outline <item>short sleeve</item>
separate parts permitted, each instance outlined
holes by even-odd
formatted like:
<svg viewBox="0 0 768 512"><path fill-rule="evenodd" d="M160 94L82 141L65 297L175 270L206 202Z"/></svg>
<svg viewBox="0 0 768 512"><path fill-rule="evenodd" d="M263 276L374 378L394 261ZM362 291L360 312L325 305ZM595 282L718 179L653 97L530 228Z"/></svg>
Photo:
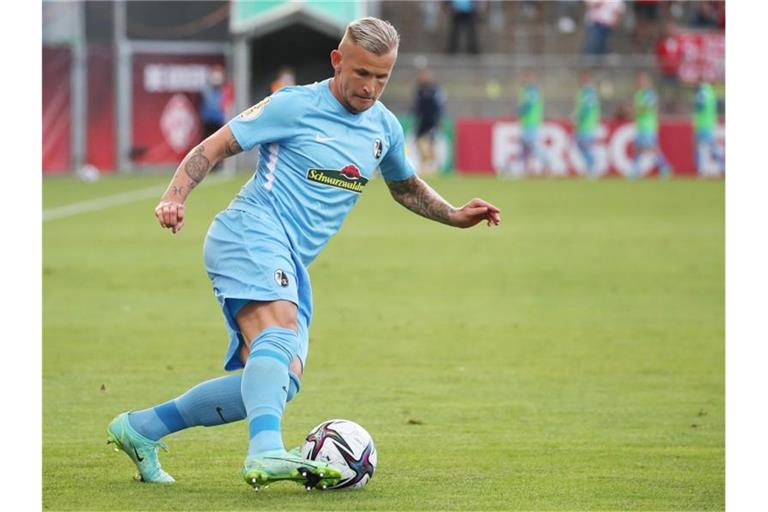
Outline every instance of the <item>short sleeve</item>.
<svg viewBox="0 0 768 512"><path fill-rule="evenodd" d="M289 137L294 132L302 103L298 87L280 90L244 111L231 120L228 124L238 143L245 150L249 150L258 144L277 142Z"/></svg>
<svg viewBox="0 0 768 512"><path fill-rule="evenodd" d="M383 176L386 181L401 181L409 178L415 174L415 169L412 163L406 154L403 130L401 126L394 116L389 113L389 129L390 145L387 152L383 158L379 167Z"/></svg>

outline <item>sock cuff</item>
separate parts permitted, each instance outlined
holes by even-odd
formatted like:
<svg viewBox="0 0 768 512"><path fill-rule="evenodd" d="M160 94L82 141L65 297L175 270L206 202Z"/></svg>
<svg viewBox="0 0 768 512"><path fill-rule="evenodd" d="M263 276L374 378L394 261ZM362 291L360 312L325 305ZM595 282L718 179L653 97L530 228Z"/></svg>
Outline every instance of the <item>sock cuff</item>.
<svg viewBox="0 0 768 512"><path fill-rule="evenodd" d="M298 340L297 333L290 329L279 327L268 327L260 332L258 336L250 342L250 347L249 360L255 357L271 357L283 363L288 367L295 354L298 344Z"/></svg>

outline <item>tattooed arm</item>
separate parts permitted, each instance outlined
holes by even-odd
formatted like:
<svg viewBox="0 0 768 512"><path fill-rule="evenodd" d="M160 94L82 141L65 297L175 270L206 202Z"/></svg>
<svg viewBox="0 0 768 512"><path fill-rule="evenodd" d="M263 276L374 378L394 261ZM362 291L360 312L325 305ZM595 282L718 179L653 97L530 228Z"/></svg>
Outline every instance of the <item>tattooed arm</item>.
<svg viewBox="0 0 768 512"><path fill-rule="evenodd" d="M500 221L500 210L484 200L475 198L460 208L455 208L443 198L425 182L415 175L405 180L399 181L387 181L387 185L394 199L408 209L426 218L451 226L465 228L473 226L484 220L490 225L498 225Z"/></svg>
<svg viewBox="0 0 768 512"><path fill-rule="evenodd" d="M155 215L163 228L169 228L176 234L184 225L184 203L193 189L204 179L212 167L225 158L240 153L242 150L228 126L224 126L189 152L181 162L155 210Z"/></svg>

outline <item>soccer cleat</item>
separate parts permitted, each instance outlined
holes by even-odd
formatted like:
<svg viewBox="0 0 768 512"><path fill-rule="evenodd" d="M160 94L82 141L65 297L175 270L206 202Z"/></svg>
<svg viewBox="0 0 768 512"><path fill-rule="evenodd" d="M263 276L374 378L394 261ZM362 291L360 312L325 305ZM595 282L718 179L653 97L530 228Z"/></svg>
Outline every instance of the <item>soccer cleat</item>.
<svg viewBox="0 0 768 512"><path fill-rule="evenodd" d="M244 480L257 491L273 482L284 480L294 481L304 486L308 491L314 488L326 489L338 483L342 476L340 472L328 465L305 459L295 454L293 450L289 452L283 451L272 453L268 453L261 456L253 456L246 458L242 472Z"/></svg>
<svg viewBox="0 0 768 512"><path fill-rule="evenodd" d="M168 449L162 442L149 440L137 432L131 427L128 418L128 412L124 412L113 419L107 430L108 436L107 444L114 443L116 451L121 450L126 453L136 466L139 472L137 479L144 482L153 483L175 483L174 478L164 471L161 467L157 457L158 448Z"/></svg>

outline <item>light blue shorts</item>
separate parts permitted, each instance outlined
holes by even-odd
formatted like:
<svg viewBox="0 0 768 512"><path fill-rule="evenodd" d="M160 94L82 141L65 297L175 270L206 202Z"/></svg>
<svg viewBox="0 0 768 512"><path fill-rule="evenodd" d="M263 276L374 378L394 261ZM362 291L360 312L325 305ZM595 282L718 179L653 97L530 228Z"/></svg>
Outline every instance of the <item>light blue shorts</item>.
<svg viewBox="0 0 768 512"><path fill-rule="evenodd" d="M251 301L288 300L297 305L298 343L296 354L301 359L302 367L306 364L308 349L308 330L312 312L312 296L310 279L307 270L293 251L283 227L271 214L266 212L226 209L215 216L204 241L204 257L206 269L212 284L214 293L225 317L226 328L229 336L229 344L225 359L224 368L229 371L244 368L238 356L241 345L245 343L235 319L241 308Z"/></svg>

